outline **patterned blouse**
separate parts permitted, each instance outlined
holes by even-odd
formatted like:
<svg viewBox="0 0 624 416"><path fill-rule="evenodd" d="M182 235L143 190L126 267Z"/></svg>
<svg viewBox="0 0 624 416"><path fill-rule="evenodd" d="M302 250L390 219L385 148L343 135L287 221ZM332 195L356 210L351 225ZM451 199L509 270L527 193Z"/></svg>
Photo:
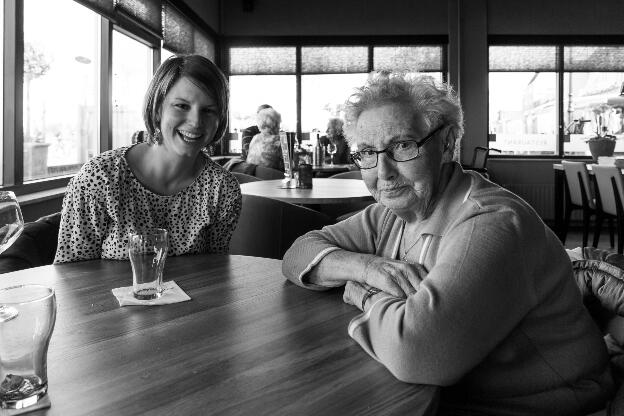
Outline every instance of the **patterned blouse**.
<svg viewBox="0 0 624 416"><path fill-rule="evenodd" d="M193 253L227 253L231 236L237 224L241 208L241 197L240 186L235 178L207 157L205 167L193 183L174 195L159 195L145 188L135 177L128 164L125 156L130 146L126 146L106 152L86 163L70 182L64 198L57 250L54 263L60 263L98 258L128 260L127 247L129 233L138 229L158 227L167 229L169 233L169 255L179 255Z"/></svg>

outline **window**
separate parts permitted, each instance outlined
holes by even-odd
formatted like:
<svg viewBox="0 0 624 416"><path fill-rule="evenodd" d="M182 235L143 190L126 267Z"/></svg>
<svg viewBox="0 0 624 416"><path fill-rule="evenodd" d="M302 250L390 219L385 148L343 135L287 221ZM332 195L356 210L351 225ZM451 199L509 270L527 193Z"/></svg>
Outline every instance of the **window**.
<svg viewBox="0 0 624 416"><path fill-rule="evenodd" d="M145 130L142 111L144 96L152 76L152 59L153 53L151 48L121 33L113 31L113 73L112 86L113 108L113 148L131 144L132 135L138 130ZM127 65L130 61L133 65Z"/></svg>
<svg viewBox="0 0 624 416"><path fill-rule="evenodd" d="M98 15L70 0L60 0L53 2L45 0L30 0L24 2L24 73L23 96L23 180L27 181L74 173L91 157L99 152L99 35L100 27ZM59 14L73 23L65 24L48 17Z"/></svg>
<svg viewBox="0 0 624 416"><path fill-rule="evenodd" d="M608 133L624 138L622 111L624 101L613 100L619 95L621 86L624 81L624 47L614 46L568 46L562 45L497 45L489 47L489 126L488 145L501 150L505 154L519 156L590 156L586 140L597 133L597 112L600 106L611 102L612 106L603 117L608 116ZM624 143L617 141L616 152L624 152Z"/></svg>
<svg viewBox="0 0 624 416"><path fill-rule="evenodd" d="M271 104L282 116L282 130L295 131L304 139L316 132L324 135L329 117L344 118L344 103L355 90L364 84L371 70L378 69L425 72L442 81L445 68L443 45L376 46L357 44L356 45L238 46L229 47L230 101L230 130L233 134L230 143L230 152L237 152L240 148L240 130L255 124L256 108L261 104Z"/></svg>

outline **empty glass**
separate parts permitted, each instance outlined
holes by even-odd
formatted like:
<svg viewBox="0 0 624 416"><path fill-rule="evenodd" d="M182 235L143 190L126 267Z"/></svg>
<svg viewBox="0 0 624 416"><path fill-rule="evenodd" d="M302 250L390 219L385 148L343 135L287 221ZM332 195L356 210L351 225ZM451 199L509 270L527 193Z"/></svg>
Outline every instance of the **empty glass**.
<svg viewBox="0 0 624 416"><path fill-rule="evenodd" d="M19 236L23 230L24 223L21 211L16 197L14 193L10 191L0 191L0 253L7 249Z"/></svg>
<svg viewBox="0 0 624 416"><path fill-rule="evenodd" d="M330 155L330 162L332 166L334 163L334 154L338 153L337 152L337 146L335 143L330 141L327 146L327 151Z"/></svg>
<svg viewBox="0 0 624 416"><path fill-rule="evenodd" d="M4 409L20 409L35 404L46 394L48 386L47 371L47 352L49 343L55 323L56 315L56 302L54 290L40 285L23 285L0 289L0 407Z"/></svg>
<svg viewBox="0 0 624 416"><path fill-rule="evenodd" d="M135 298L141 300L147 300L159 298L162 294L162 274L168 250L168 232L164 229L156 228L130 234L128 250L133 273L133 293Z"/></svg>

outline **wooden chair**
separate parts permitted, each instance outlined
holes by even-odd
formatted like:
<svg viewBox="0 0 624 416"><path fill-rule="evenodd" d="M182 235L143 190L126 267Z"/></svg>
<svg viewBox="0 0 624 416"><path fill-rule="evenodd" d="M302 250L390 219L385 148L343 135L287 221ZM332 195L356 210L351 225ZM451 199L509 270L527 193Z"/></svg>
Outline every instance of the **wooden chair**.
<svg viewBox="0 0 624 416"><path fill-rule="evenodd" d="M240 184L257 181L258 181L262 180L254 176L243 173L237 172L231 172L236 178Z"/></svg>
<svg viewBox="0 0 624 416"><path fill-rule="evenodd" d="M564 161L562 163L564 170L566 179L568 199L566 205L564 221L563 242L565 241L570 221L572 211L581 209L583 213L583 247L587 247L590 222L591 216L595 214L595 223L593 243L592 246L597 248L604 216L599 199L595 197L590 184L590 178L585 162ZM613 246L613 235L610 240Z"/></svg>
<svg viewBox="0 0 624 416"><path fill-rule="evenodd" d="M478 172L488 179L489 179L489 175L488 171L487 166L488 157L490 152L502 152L498 149L479 146L474 148L472 163L469 165L461 165L466 170L472 170Z"/></svg>
<svg viewBox="0 0 624 416"><path fill-rule="evenodd" d="M37 221L25 223L23 232L11 246L0 255L0 273L5 273L45 265L52 264L56 252L61 213L59 212L47 216L41 217Z"/></svg>
<svg viewBox="0 0 624 416"><path fill-rule="evenodd" d="M300 206L264 197L243 194L241 213L237 227L232 236L229 253L234 254L282 259L286 251L298 237L309 231L319 229L334 222L331 218L319 212Z"/></svg>
<svg viewBox="0 0 624 416"><path fill-rule="evenodd" d="M624 180L619 169L614 166L593 165L593 170L597 185L599 197L601 204L601 210L605 213L610 215L616 218L618 238L617 252L622 255L624 244L624 211L623 207L624 203L622 198L624 197Z"/></svg>

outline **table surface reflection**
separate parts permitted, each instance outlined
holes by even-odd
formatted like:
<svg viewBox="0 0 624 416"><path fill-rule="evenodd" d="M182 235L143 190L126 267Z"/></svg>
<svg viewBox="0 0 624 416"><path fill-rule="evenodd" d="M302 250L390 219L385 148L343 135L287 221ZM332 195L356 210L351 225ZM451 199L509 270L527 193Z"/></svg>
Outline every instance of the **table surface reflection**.
<svg viewBox="0 0 624 416"><path fill-rule="evenodd" d="M58 307L57 319L48 354L49 395L53 407L29 413L33 415L170 415L174 414L247 415L333 415L424 414L436 395L435 388L406 384L398 381L381 365L368 356L347 334L347 324L358 311L342 302L340 290L322 293L301 289L286 281L281 274L281 261L254 257L227 255L198 255L167 258L165 280L173 279L193 300L157 307L132 306L120 308L110 289L132 284L130 262L99 260L36 268L0 275L1 287L27 283L43 284L55 288Z"/></svg>

